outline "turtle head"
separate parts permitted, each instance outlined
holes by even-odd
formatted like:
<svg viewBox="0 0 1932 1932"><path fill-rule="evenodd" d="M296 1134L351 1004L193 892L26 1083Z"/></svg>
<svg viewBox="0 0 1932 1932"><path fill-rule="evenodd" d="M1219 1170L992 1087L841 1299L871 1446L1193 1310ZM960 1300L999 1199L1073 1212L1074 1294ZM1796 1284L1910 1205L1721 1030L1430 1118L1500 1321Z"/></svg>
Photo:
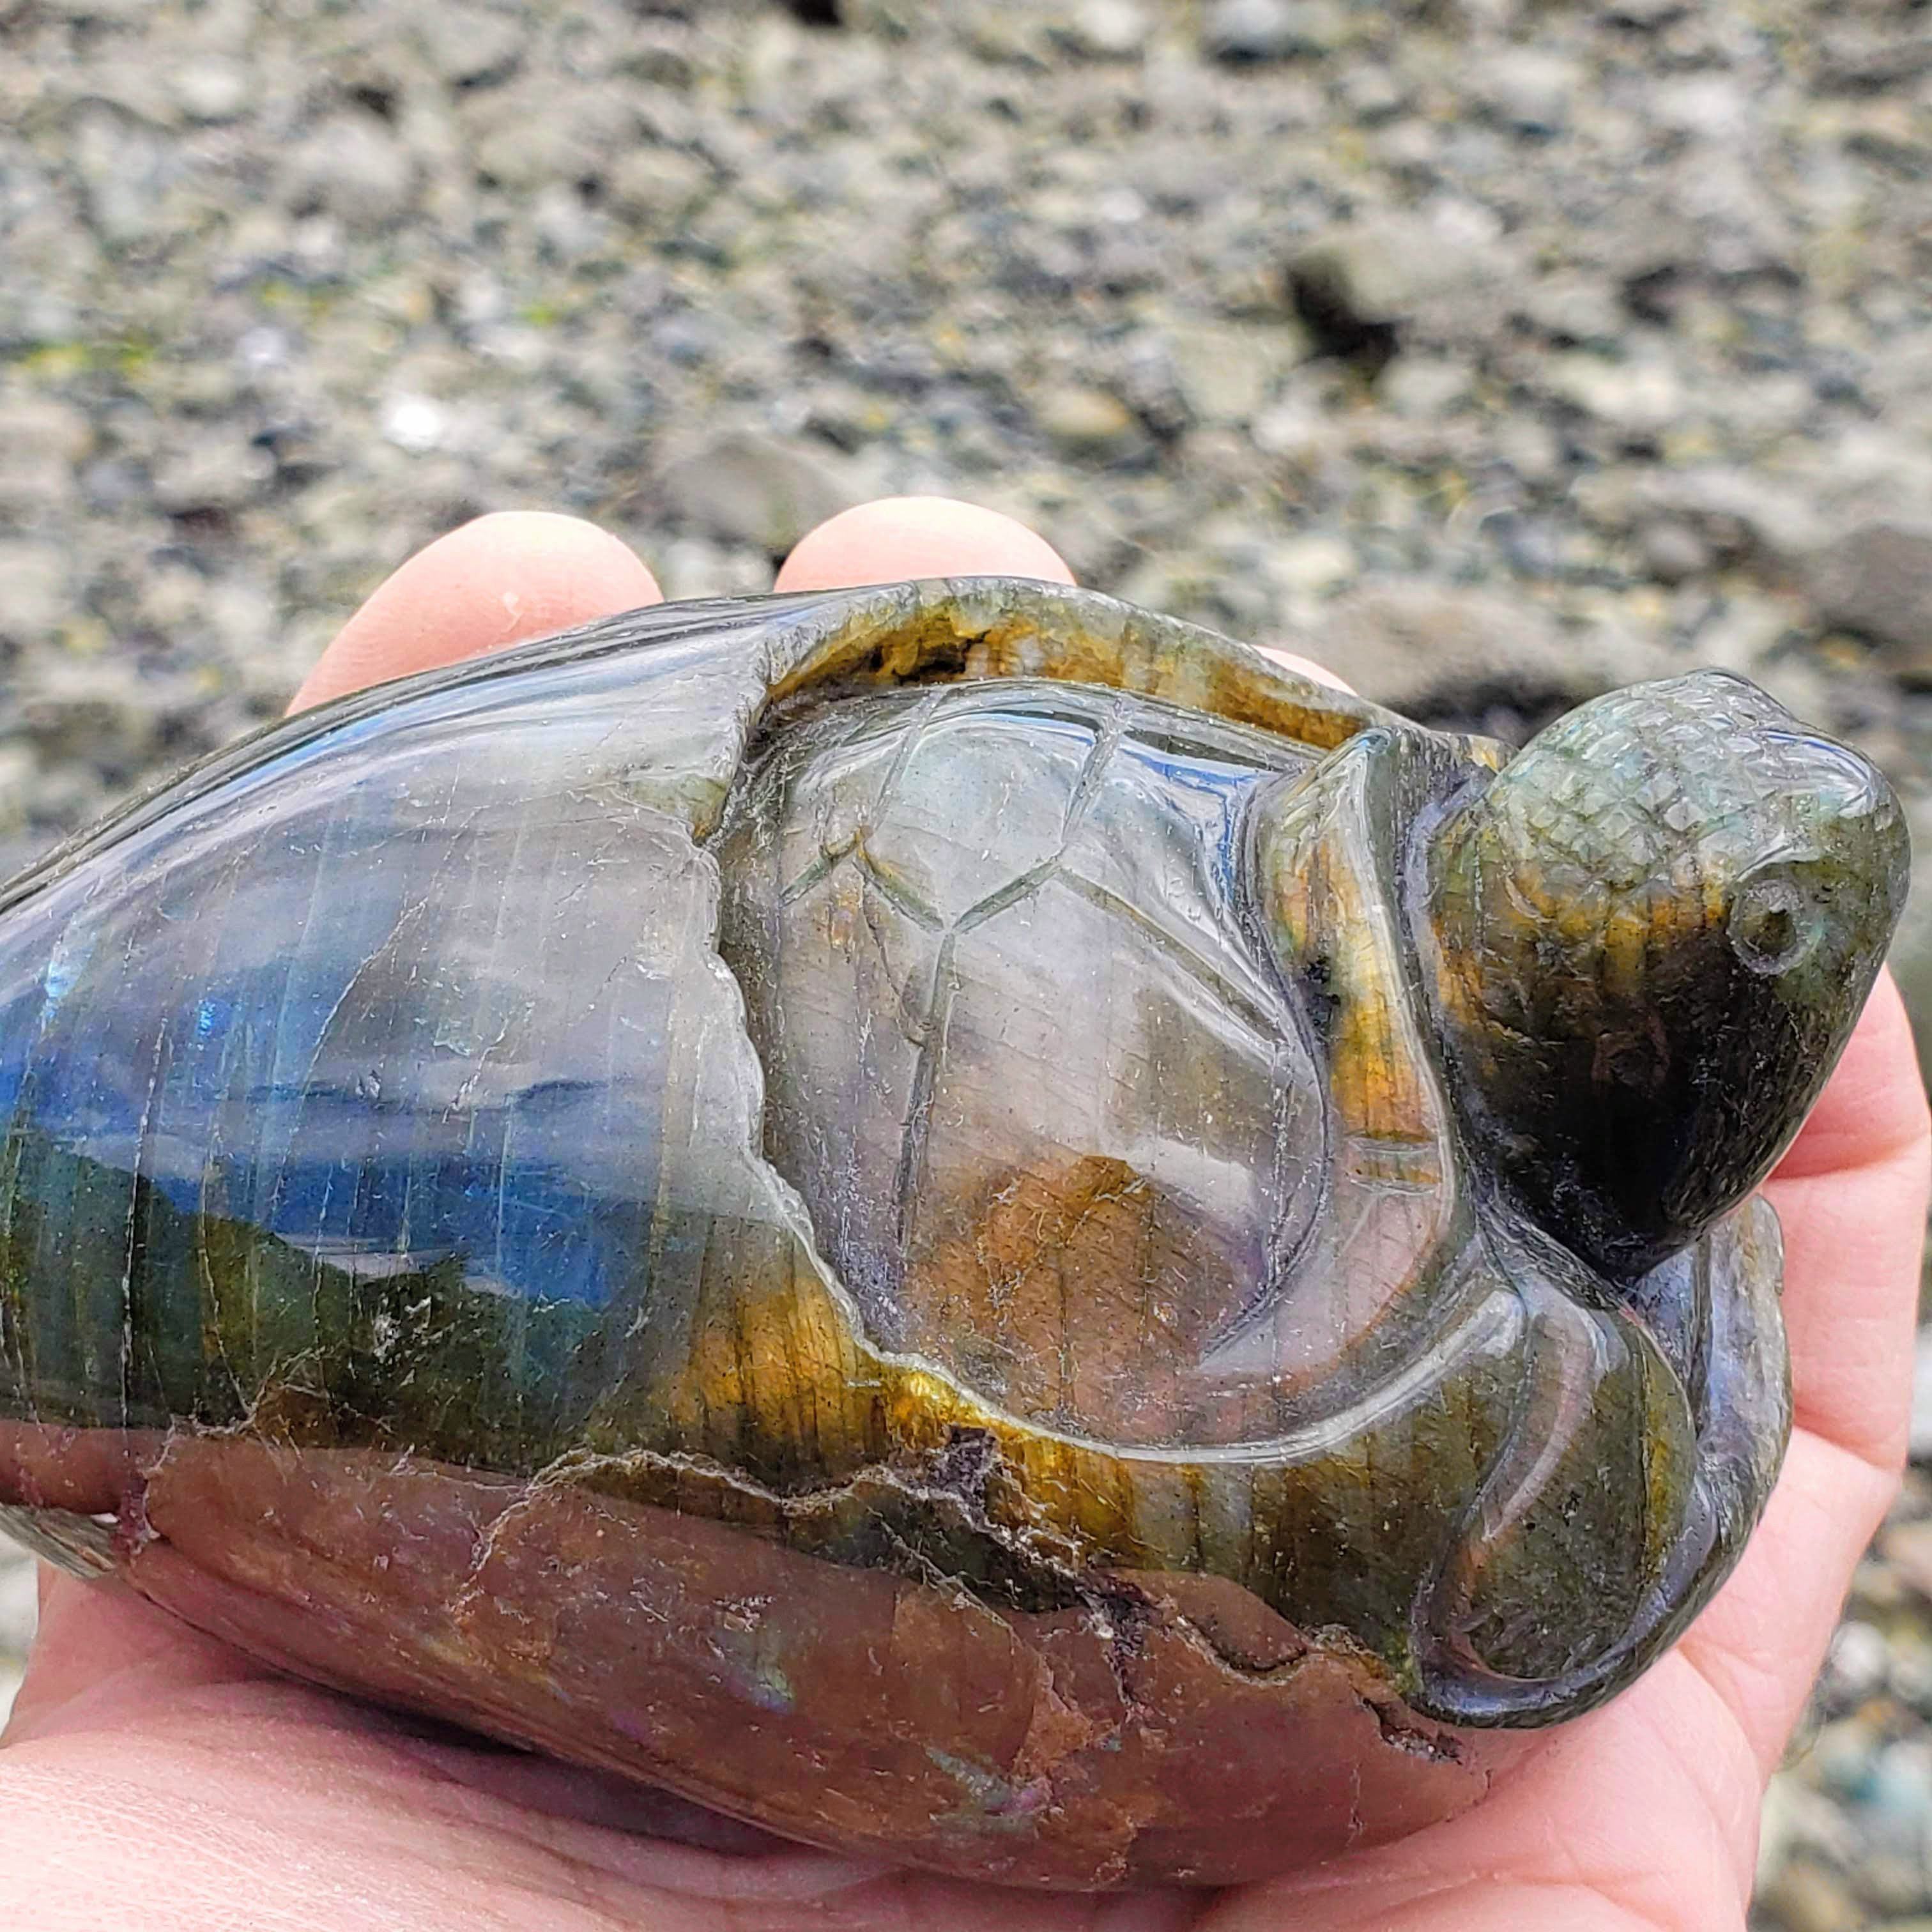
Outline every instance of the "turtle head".
<svg viewBox="0 0 1932 1932"><path fill-rule="evenodd" d="M1901 812L1888 784L1864 758L1810 731L1756 686L1727 673L1704 671L1608 694L1561 718L1452 811L1430 843L1426 892L1435 983L1470 1124L1538 1219L1615 1278L1631 1279L1689 1241L1756 1186L1795 1133L1844 1045L1882 958L1904 896L1908 854Z"/></svg>

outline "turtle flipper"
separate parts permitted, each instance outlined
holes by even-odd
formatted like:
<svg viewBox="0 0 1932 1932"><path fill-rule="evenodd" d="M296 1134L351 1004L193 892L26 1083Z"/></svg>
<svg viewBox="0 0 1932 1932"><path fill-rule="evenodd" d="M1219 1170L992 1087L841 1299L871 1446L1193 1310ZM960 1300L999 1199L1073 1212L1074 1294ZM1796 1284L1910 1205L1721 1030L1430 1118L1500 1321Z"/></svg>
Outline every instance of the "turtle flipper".
<svg viewBox="0 0 1932 1932"><path fill-rule="evenodd" d="M1667 1323L1661 1337L1623 1310L1587 1306L1561 1251L1496 1232L1490 1240L1528 1312L1531 1332L1522 1402L1509 1440L1471 1510L1462 1538L1418 1604L1414 1637L1423 1709L1447 1721L1482 1724L1558 1721L1603 1702L1634 1679L1704 1606L1762 1510L1778 1468L1790 1423L1788 1376L1775 1300L1781 1258L1774 1213L1753 1198L1638 1287Z"/></svg>

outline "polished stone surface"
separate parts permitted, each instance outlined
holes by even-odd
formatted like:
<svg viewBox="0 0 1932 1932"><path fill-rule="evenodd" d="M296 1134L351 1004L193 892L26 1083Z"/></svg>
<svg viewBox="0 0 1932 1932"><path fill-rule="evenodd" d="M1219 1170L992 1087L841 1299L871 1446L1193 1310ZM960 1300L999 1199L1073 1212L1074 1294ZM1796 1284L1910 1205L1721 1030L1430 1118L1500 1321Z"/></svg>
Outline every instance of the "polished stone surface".
<svg viewBox="0 0 1932 1932"><path fill-rule="evenodd" d="M1468 1728L1559 1720L1629 1682L1721 1581L1769 1490L1788 1423L1774 1219L1750 1196L1823 1082L1879 963L1903 888L1904 834L1884 782L1738 680L1708 673L1597 700L1520 753L1424 730L1188 628L1081 592L985 580L659 609L342 702L226 752L10 889L0 918L0 1493L14 1528L291 1669L644 1778L814 1841L1038 1885L1229 1880L1394 1835L1475 1801L1496 1755Z"/></svg>

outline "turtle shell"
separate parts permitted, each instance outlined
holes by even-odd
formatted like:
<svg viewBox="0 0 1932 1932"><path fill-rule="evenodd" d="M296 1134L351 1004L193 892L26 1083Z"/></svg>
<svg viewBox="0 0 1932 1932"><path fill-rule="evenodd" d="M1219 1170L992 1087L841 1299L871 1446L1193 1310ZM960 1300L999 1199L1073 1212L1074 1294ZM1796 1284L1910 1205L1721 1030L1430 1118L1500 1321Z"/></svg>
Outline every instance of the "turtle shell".
<svg viewBox="0 0 1932 1932"><path fill-rule="evenodd" d="M1552 1721L1626 1682L1703 1599L1774 1472L1784 1425L1775 1230L1760 1206L1723 1222L1661 1279L1617 1293L1522 1216L1486 1197L1423 990L1400 878L1418 818L1486 766L1490 748L1376 724L1332 752L1132 692L1008 677L796 706L736 790L712 850L725 884L719 948L741 987L765 1081L764 1151L802 1196L818 1245L874 1346L937 1372L986 1411L952 1424L991 1430L989 1485L1010 1474L1105 1560L1230 1576L1300 1626L1342 1627L1377 1650L1420 1710L1468 1721Z"/></svg>
<svg viewBox="0 0 1932 1932"><path fill-rule="evenodd" d="M1426 731L1189 626L1059 586L973 580L658 608L340 701L224 752L15 882L0 909L0 1498L16 1528L290 1670L644 1778L812 1842L1021 1883L1229 1882L1400 1834L1474 1802L1496 1754L1454 1725L1550 1722L1610 1694L1652 1658L1714 1587L1768 1491L1786 1425L1774 1225L1741 1169L1665 1258L1618 1276L1509 1164L1478 982L1429 894L1438 827L1502 764L1498 748Z"/></svg>
<svg viewBox="0 0 1932 1932"><path fill-rule="evenodd" d="M1307 747L1145 698L1036 680L1000 680L838 702L789 728L739 794L714 850L725 886L720 951L746 994L748 1025L766 1076L765 1150L802 1194L820 1247L881 1346L920 1357L1018 1418L1092 1440L1156 1448L1272 1437L1336 1407L1340 1332L1294 1364L1256 1334L1273 1317L1322 1203L1328 1098L1303 1012L1242 920L1247 805L1258 783L1312 760Z"/></svg>

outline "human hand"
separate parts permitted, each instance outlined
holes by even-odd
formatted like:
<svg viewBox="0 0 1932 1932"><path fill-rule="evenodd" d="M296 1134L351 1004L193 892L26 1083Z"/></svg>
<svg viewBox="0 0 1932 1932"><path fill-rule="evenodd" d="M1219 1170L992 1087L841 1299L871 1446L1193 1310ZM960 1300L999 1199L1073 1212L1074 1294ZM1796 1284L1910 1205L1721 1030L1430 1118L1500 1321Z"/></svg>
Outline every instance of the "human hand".
<svg viewBox="0 0 1932 1932"><path fill-rule="evenodd" d="M543 1927L695 1932L798 1926L1112 1931L1491 1932L1560 1924L1570 1932L1741 1926L1749 1892L1760 1792L1809 1690L1852 1567L1885 1508L1903 1455L1928 1147L1925 1106L1898 995L1885 980L1805 1131L1766 1189L1784 1222L1797 1428L1781 1480L1740 1569L1682 1642L1634 1689L1592 1716L1537 1738L1476 1810L1400 1843L1283 1880L1216 1894L1162 1893L1100 1899L1039 1897L876 1867L793 1846L613 1779L446 1734L280 1678L121 1590L47 1580L41 1634L0 1755L0 1922L47 1928ZM446 538L404 566L351 621L302 688L304 704L658 599L650 573L614 538L562 517L488 518ZM781 589L983 572L1066 578L1061 561L1031 532L966 506L916 501L866 506L808 537L784 568Z"/></svg>

